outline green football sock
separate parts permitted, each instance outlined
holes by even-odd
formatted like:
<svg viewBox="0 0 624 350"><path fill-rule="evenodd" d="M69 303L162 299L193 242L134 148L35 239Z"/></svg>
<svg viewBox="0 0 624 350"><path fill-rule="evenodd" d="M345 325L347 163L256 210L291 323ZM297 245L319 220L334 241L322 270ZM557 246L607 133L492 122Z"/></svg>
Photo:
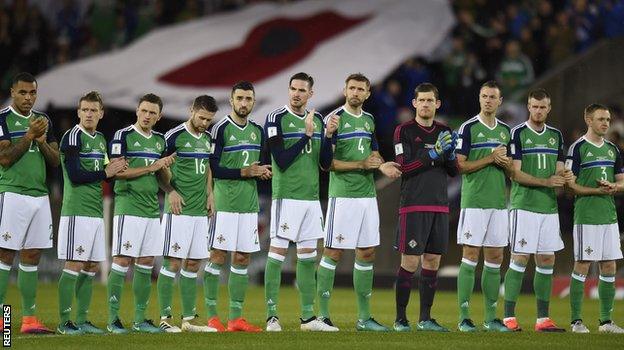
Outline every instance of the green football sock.
<svg viewBox="0 0 624 350"><path fill-rule="evenodd" d="M570 297L571 317L571 321L582 319L581 312L584 295L585 276L574 273L572 273L572 277L570 281Z"/></svg>
<svg viewBox="0 0 624 350"><path fill-rule="evenodd" d="M544 318L549 317L549 306L550 298L552 290L553 270L553 266L537 266L534 277L533 285L536 298L537 310L537 318Z"/></svg>
<svg viewBox="0 0 624 350"><path fill-rule="evenodd" d="M301 317L304 321L314 317L314 301L316 289L315 264L316 251L312 253L308 253L298 254L298 257L296 269L296 278L299 295L301 311Z"/></svg>
<svg viewBox="0 0 624 350"><path fill-rule="evenodd" d="M88 317L88 314L91 302L93 289L93 282L95 278L95 272L81 271L77 279L75 292L77 304L76 323L81 324L87 321Z"/></svg>
<svg viewBox="0 0 624 350"><path fill-rule="evenodd" d="M242 309L249 280L249 277L247 273L247 266L239 265L232 265L230 271L228 283L228 290L230 298L229 305L229 311L228 320L233 320L242 316Z"/></svg>
<svg viewBox="0 0 624 350"><path fill-rule="evenodd" d="M180 274L179 284L180 288L181 301L182 309L182 317L187 319L196 316L196 307L197 285L197 273L184 270L182 270Z"/></svg>
<svg viewBox="0 0 624 350"><path fill-rule="evenodd" d="M60 324L64 324L70 320L70 315L72 306L72 302L75 294L76 282L78 277L78 273L70 270L64 269L59 279L58 286L58 292L59 312Z"/></svg>
<svg viewBox="0 0 624 350"><path fill-rule="evenodd" d="M459 320L470 319L469 305L475 282L475 271L477 263L464 258L461 263L457 279L457 287L458 303L460 310Z"/></svg>
<svg viewBox="0 0 624 350"><path fill-rule="evenodd" d="M504 284L504 313L505 317L515 317L515 306L521 290L522 282L526 266L523 266L512 261L505 275Z"/></svg>
<svg viewBox="0 0 624 350"><path fill-rule="evenodd" d="M269 252L266 264L264 276L265 299L267 311L267 319L274 316L277 316L277 308L279 300L279 292L281 281L281 269L285 257L276 253Z"/></svg>
<svg viewBox="0 0 624 350"><path fill-rule="evenodd" d="M22 301L22 310L23 316L34 316L36 309L36 302L35 304L38 278L38 268L34 265L26 265L20 263L17 278L17 285L21 295Z"/></svg>
<svg viewBox="0 0 624 350"><path fill-rule="evenodd" d="M3 306L8 287L11 269L11 265L5 264L6 263L0 261L0 304L2 304Z"/></svg>
<svg viewBox="0 0 624 350"><path fill-rule="evenodd" d="M370 312L370 298L372 293L373 273L373 262L366 262L356 259L353 272L353 283L357 299L358 313L358 320L367 320L371 317Z"/></svg>
<svg viewBox="0 0 624 350"><path fill-rule="evenodd" d="M160 271L157 281L157 288L159 305L160 311L160 315L161 319L164 318L171 317L172 315L173 284L174 284L176 273L168 270L169 269L163 265Z"/></svg>
<svg viewBox="0 0 624 350"><path fill-rule="evenodd" d="M497 303L500 285L500 267L488 266L484 266L482 274L481 284L484 300L485 322L491 321L496 318L496 305Z"/></svg>
<svg viewBox="0 0 624 350"><path fill-rule="evenodd" d="M600 275L599 279L598 288L599 297L600 313L600 322L604 322L612 320L612 314L614 302L615 292L615 276L608 276Z"/></svg>
<svg viewBox="0 0 624 350"><path fill-rule="evenodd" d="M111 324L118 318L123 288L128 267L124 267L117 264L113 263L110 270L107 287L108 300L109 314L109 318L108 323Z"/></svg>
<svg viewBox="0 0 624 350"><path fill-rule="evenodd" d="M219 285L219 278L222 265L210 262L205 265L204 282L204 286L205 304L208 318L214 317L218 315L217 308L217 301Z"/></svg>
<svg viewBox="0 0 624 350"><path fill-rule="evenodd" d="M135 307L135 311L134 322L137 323L143 322L146 318L145 313L149 300L151 289L151 276L152 266L147 266L135 264L133 280L133 288Z"/></svg>
<svg viewBox="0 0 624 350"><path fill-rule="evenodd" d="M319 265L317 272L317 294L319 302L319 315L326 318L330 318L329 307L329 303L334 284L335 272L337 261L334 260L326 256L323 256Z"/></svg>

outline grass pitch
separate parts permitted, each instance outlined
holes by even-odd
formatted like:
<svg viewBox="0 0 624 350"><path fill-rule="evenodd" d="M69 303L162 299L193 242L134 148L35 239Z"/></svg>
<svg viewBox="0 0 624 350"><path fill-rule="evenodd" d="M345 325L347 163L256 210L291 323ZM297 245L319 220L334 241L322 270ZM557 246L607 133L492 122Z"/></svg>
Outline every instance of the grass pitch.
<svg viewBox="0 0 624 350"><path fill-rule="evenodd" d="M143 334L90 336L24 336L19 334L20 320L19 295L14 285L9 288L6 301L13 305L13 331L12 346L19 349L118 349L122 347L129 349L247 349L346 349L353 348L380 349L436 348L443 349L499 349L503 348L522 349L620 349L624 349L624 335L597 334L598 302L594 300L584 300L584 319L593 334L573 334L568 331L562 334L537 334L532 329L535 318L535 299L529 295L521 296L517 308L519 321L524 328L523 332L508 334L483 333L463 334L456 331L458 313L455 293L447 292L437 294L432 314L440 323L452 329L452 333L445 334L416 332L406 333L364 333L355 331L356 306L353 291L349 289L336 289L332 297L332 320L342 330L337 333L306 333L299 331L299 306L297 290L289 286L282 287L279 307L280 319L284 332L252 334L231 333L193 334L188 333L148 335ZM50 329L58 325L57 294L57 284L40 284L38 292L37 314ZM375 290L372 297L372 312L374 317L383 324L391 326L395 315L394 290ZM264 295L262 287L249 287L243 315L252 323L263 326L265 321ZM95 284L90 321L103 328L107 322L106 286ZM551 315L557 324L569 329L569 299L554 298L551 303ZM125 326L131 326L133 312L133 297L131 287L128 283L124 290L121 316ZM482 295L475 293L472 300L472 319L480 326L483 316ZM413 290L408 316L414 325L418 319L418 292ZM158 320L156 289L154 282L147 316ZM227 319L227 289L222 285L219 303L221 320ZM616 301L614 316L616 322L624 324L623 306L621 301ZM198 312L205 317L202 289L198 285ZM179 297L176 290L174 297L174 312L180 312ZM498 314L502 316L502 303L501 299Z"/></svg>

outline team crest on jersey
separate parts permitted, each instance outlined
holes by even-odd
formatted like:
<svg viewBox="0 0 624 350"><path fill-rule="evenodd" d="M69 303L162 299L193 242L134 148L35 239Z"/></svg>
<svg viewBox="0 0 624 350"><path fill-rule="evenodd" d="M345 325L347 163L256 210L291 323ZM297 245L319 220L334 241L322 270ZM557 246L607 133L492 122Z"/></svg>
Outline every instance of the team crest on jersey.
<svg viewBox="0 0 624 350"><path fill-rule="evenodd" d="M251 134L250 136L253 141L255 141L257 137L255 133L251 133Z"/></svg>
<svg viewBox="0 0 624 350"><path fill-rule="evenodd" d="M416 247L417 246L417 242L416 241L412 239L413 240L410 240L408 244L412 249Z"/></svg>
<svg viewBox="0 0 624 350"><path fill-rule="evenodd" d="M365 123L365 128L367 131L370 130L370 126L368 122Z"/></svg>
<svg viewBox="0 0 624 350"><path fill-rule="evenodd" d="M549 142L550 145L553 146L555 145L556 141L555 139L551 137L548 142Z"/></svg>
<svg viewBox="0 0 624 350"><path fill-rule="evenodd" d="M501 131L500 136L502 139L503 140L507 139L506 138L506 134L505 136L504 132Z"/></svg>
<svg viewBox="0 0 624 350"><path fill-rule="evenodd" d="M610 149L609 148L608 153L610 157L614 157L614 152Z"/></svg>
<svg viewBox="0 0 624 350"><path fill-rule="evenodd" d="M159 151L161 151L162 147L161 143L157 142L159 143L156 143L156 149Z"/></svg>

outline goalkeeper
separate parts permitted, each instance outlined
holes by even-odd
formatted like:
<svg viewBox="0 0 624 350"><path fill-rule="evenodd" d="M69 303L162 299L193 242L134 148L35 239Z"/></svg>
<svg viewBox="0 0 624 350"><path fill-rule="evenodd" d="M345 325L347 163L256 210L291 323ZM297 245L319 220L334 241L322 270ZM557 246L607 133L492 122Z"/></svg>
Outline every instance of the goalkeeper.
<svg viewBox="0 0 624 350"><path fill-rule="evenodd" d="M459 172L454 151L457 143L458 135L447 126L434 120L436 111L441 105L437 88L430 83L422 83L415 90L415 97L412 102L417 111L414 119L398 126L395 131L394 142L396 161L401 165L402 177L400 199L399 220L395 247L401 254L401 263L397 273L396 292L396 309L397 313L394 329L398 331L411 331L406 314L406 308L409 301L414 272L422 265L419 287L420 299L420 316L416 329L420 331L448 332L448 329L438 324L430 315L437 284L437 273L442 255L447 251L449 231L449 209L447 193L447 175L456 176Z"/></svg>

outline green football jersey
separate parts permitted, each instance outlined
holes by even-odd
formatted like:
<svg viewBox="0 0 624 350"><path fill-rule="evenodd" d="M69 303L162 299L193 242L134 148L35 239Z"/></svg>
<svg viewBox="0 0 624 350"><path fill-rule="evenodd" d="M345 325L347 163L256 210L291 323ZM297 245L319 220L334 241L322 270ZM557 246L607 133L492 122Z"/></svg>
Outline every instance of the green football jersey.
<svg viewBox="0 0 624 350"><path fill-rule="evenodd" d="M115 198L114 215L129 215L150 218L160 218L158 195L159 187L155 173L149 173L136 178L116 180L114 188ZM163 156L166 150L164 135L152 130L148 137L132 125L116 132L110 147L110 158L123 157L127 159L129 168L147 167Z"/></svg>
<svg viewBox="0 0 624 350"><path fill-rule="evenodd" d="M215 145L211 163L214 180L214 192L216 211L243 213L251 213L259 211L257 183L255 178L240 178L240 169L249 166L253 163L260 161L260 157L263 143L263 135L262 128L250 120L243 126L235 123L228 114L212 127L211 135Z"/></svg>
<svg viewBox="0 0 624 350"><path fill-rule="evenodd" d="M71 153L77 154L79 159L80 167L83 171L94 172L103 171L108 161L106 149L106 141L102 133L96 131L93 135L84 130L80 125L76 125L65 133L62 138L60 147L61 155L61 161L64 183L63 199L61 213L62 216L72 216L103 217L103 199L101 181L97 181L81 184L76 184L71 181L69 176L66 162Z"/></svg>
<svg viewBox="0 0 624 350"><path fill-rule="evenodd" d="M209 133L204 133L197 135L191 132L186 122L166 132L165 137L167 144L167 154L176 153L176 160L171 167L172 176L171 183L184 200L185 204L182 208L181 215L200 216L207 216L207 171L209 171L209 157L212 150L212 141ZM171 210L167 195L165 202L165 213L171 213Z"/></svg>
<svg viewBox="0 0 624 350"><path fill-rule="evenodd" d="M0 193L9 192L32 196L43 196L48 194L48 189L46 185L46 165L44 157L40 151L36 141L32 141L30 147L15 163L8 167L0 166ZM55 139L51 121L47 115L38 111L32 110L28 116L24 116L20 114L10 106L0 111L0 140L5 140L9 141L13 144L17 144L23 137L28 129L31 118L44 118L48 119L48 129L46 135L47 143L58 142Z"/></svg>
<svg viewBox="0 0 624 350"><path fill-rule="evenodd" d="M371 114L364 111L359 115L354 115L346 111L345 107L340 107L327 116L325 122L327 122L329 117L334 114L338 115L340 118L338 129L333 135L334 153L334 159L338 160L351 162L364 160L370 156L373 151L378 151L378 145L374 134L375 130L375 125L374 118ZM376 192L373 171L367 170L355 170L351 171L331 171L328 192L328 197L357 198L370 198L376 196Z"/></svg>
<svg viewBox="0 0 624 350"><path fill-rule="evenodd" d="M615 175L622 173L623 162L618 147L605 139L601 145L596 145L589 141L584 137L582 137L574 143L573 143L568 151L568 156L566 160L566 168L571 170L577 176L576 183L585 187L598 188L597 181L602 179L611 182L615 182ZM574 207L574 224L586 224L597 225L617 223L617 216L613 195L604 195L576 196Z"/></svg>
<svg viewBox="0 0 624 350"><path fill-rule="evenodd" d="M525 122L512 129L510 150L513 159L521 161L521 171L537 178L548 178L555 174L557 162L564 162L563 139L560 131L547 125L541 132L535 131ZM554 188L525 186L513 181L511 193L511 208L525 210L540 213L558 213L556 192Z"/></svg>
<svg viewBox="0 0 624 350"><path fill-rule="evenodd" d="M316 113L314 118L314 133L301 151L286 169L281 169L272 156L272 195L273 199L319 200L319 164L321 144L321 137L323 129L323 120L320 113ZM275 137L281 140L284 149L289 149L299 142L305 135L305 115L299 115L295 113L286 106L275 110L268 115L265 125L266 137L270 145L270 140Z"/></svg>
<svg viewBox="0 0 624 350"><path fill-rule="evenodd" d="M477 171L462 176L461 200L461 208L503 209L507 208L505 174L503 169L491 164ZM459 137L456 152L466 157L468 161L475 161L488 156L493 149L501 145L509 147L510 139L510 127L496 118L496 125L492 129L482 122L479 114L462 124L459 130Z"/></svg>

